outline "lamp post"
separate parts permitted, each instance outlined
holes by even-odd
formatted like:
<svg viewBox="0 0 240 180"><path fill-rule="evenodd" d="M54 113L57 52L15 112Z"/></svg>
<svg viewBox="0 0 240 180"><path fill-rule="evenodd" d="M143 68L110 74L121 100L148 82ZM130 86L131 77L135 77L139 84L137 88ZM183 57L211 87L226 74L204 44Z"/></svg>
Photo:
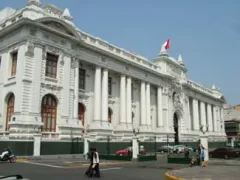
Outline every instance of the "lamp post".
<svg viewBox="0 0 240 180"><path fill-rule="evenodd" d="M209 130L209 126L207 125L201 125L200 128L200 132L201 130L202 134L200 138L200 141L199 141L206 151L205 156L205 161L208 161L209 159L208 144L208 138L206 134Z"/></svg>
<svg viewBox="0 0 240 180"><path fill-rule="evenodd" d="M138 128L139 129L133 128L133 133L134 135L132 139L132 159L134 159L134 160L138 158L139 150L139 144L137 136L140 132L140 129Z"/></svg>

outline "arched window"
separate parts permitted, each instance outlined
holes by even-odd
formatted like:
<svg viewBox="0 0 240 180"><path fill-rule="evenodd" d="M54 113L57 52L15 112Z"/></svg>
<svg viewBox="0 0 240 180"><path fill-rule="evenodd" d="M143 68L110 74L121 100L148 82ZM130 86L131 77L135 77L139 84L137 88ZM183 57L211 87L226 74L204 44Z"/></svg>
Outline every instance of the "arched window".
<svg viewBox="0 0 240 180"><path fill-rule="evenodd" d="M13 93L12 93L7 100L7 107L6 120L6 124L5 128L7 132L9 129L8 123L10 122L12 115L14 112L15 97Z"/></svg>
<svg viewBox="0 0 240 180"><path fill-rule="evenodd" d="M111 123L112 123L112 116L113 112L111 108L108 108L108 122Z"/></svg>
<svg viewBox="0 0 240 180"><path fill-rule="evenodd" d="M44 123L42 131L43 130L45 132L55 132L56 130L57 112L57 101L53 95L47 94L49 95L45 95L42 100L42 105L41 109L42 119L43 123Z"/></svg>
<svg viewBox="0 0 240 180"><path fill-rule="evenodd" d="M79 103L78 106L78 116L79 120L83 121L82 122L82 126L84 127L85 123L85 112L86 108L85 110L85 105L81 103Z"/></svg>

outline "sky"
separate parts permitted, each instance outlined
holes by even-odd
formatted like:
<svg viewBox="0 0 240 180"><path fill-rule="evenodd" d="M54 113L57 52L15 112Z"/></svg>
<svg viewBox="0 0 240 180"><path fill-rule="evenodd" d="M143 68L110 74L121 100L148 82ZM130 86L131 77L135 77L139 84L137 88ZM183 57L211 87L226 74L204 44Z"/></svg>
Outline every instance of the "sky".
<svg viewBox="0 0 240 180"><path fill-rule="evenodd" d="M212 1L206 0L197 1L191 0L103 0L41 0L42 4L52 4L62 9L68 8L78 28L86 32L127 50L135 52L144 56L151 60L158 55L162 44L169 38L171 42L168 52L169 55L176 58L181 54L186 67L188 70L187 74L190 79L210 88L215 84L221 91L230 105L240 104L240 81L238 80L240 65L239 52L240 44L240 13L239 9L240 5L240 0L214 0ZM27 0L1 0L0 9L7 7L22 8L26 5Z"/></svg>

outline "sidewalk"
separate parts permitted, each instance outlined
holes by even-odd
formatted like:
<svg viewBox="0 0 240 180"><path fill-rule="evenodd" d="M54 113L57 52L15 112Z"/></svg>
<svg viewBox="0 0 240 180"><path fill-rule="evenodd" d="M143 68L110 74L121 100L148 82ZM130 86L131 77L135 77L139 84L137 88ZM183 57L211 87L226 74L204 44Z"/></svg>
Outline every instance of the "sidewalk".
<svg viewBox="0 0 240 180"><path fill-rule="evenodd" d="M205 167L198 166L190 168L185 168L171 171L165 174L166 175L166 179L173 180L171 179L186 180L239 180L240 173L239 168L238 166L210 166L212 165Z"/></svg>
<svg viewBox="0 0 240 180"><path fill-rule="evenodd" d="M82 154L67 154L65 155L48 155L32 156L17 156L18 159L33 160L48 160L63 159L85 159L85 156Z"/></svg>

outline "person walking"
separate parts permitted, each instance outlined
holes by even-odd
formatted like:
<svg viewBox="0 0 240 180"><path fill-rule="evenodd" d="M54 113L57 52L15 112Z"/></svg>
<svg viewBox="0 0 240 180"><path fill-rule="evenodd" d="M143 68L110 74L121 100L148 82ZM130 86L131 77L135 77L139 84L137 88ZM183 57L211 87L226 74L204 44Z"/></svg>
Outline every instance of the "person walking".
<svg viewBox="0 0 240 180"><path fill-rule="evenodd" d="M205 149L202 145L201 150L201 155L200 156L202 164L202 167L205 167Z"/></svg>
<svg viewBox="0 0 240 180"><path fill-rule="evenodd" d="M93 148L90 148L89 150L89 154L90 164L86 172L85 173L86 176L90 176L92 170L93 162L93 157L94 153Z"/></svg>
<svg viewBox="0 0 240 180"><path fill-rule="evenodd" d="M96 177L100 178L100 174L99 161L99 155L95 147L93 150L93 162L90 175L88 176L91 177L92 177L95 170L95 174L94 177Z"/></svg>

